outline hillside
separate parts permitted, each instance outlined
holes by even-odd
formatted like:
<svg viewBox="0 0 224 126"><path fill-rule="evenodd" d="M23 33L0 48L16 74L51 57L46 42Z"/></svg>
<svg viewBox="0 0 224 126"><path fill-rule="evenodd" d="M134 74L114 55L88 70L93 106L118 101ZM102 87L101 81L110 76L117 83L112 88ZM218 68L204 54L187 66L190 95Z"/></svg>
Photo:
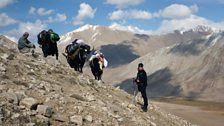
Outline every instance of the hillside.
<svg viewBox="0 0 224 126"><path fill-rule="evenodd" d="M11 42L2 35L0 38L0 81L1 79L0 88L0 125L5 125L32 126L36 125L43 126L53 125L51 126L80 125L125 125L133 126L137 125L146 126L152 125L153 126L159 125L158 126L166 125L179 126L192 125L192 124L181 118L165 112L158 107L152 104L150 104L148 113L141 112L139 104L135 105L130 104L131 96L118 88L114 88L106 83L95 81L88 76L83 74L79 74L75 72L66 65L63 64L50 58L44 59L40 56L36 58L26 54L20 54L16 48L16 44Z"/></svg>

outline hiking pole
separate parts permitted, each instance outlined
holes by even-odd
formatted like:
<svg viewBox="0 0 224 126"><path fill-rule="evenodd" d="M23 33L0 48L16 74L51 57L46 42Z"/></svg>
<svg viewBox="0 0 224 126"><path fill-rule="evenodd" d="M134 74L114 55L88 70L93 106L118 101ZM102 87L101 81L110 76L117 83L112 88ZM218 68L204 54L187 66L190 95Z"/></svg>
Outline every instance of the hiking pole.
<svg viewBox="0 0 224 126"><path fill-rule="evenodd" d="M138 93L137 85L135 83L135 78L133 78L133 90L134 88L133 92L134 90L133 94L133 98L131 103L134 104L136 99L136 97Z"/></svg>

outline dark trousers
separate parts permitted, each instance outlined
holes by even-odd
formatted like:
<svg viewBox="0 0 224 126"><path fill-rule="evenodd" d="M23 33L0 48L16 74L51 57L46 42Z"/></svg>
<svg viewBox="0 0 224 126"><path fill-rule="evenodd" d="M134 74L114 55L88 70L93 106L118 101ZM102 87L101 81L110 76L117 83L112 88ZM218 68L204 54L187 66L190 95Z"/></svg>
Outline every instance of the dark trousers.
<svg viewBox="0 0 224 126"><path fill-rule="evenodd" d="M139 84L138 89L141 93L142 97L144 101L144 107L146 107L146 109L148 105L148 101L146 91L146 86L142 85L140 85Z"/></svg>

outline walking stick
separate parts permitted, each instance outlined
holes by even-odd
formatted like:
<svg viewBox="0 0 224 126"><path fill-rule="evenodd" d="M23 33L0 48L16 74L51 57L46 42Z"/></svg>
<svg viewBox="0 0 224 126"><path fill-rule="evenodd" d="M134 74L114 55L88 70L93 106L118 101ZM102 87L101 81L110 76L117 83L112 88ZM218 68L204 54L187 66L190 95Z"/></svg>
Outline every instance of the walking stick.
<svg viewBox="0 0 224 126"><path fill-rule="evenodd" d="M130 103L135 104L136 97L138 93L137 85L135 83L135 78L133 78L133 89L134 89L132 102Z"/></svg>

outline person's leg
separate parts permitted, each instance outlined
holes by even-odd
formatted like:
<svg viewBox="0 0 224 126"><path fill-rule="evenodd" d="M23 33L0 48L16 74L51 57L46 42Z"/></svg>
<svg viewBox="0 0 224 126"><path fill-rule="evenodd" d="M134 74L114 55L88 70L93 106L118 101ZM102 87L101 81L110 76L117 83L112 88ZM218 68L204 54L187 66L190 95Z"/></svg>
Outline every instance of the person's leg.
<svg viewBox="0 0 224 126"><path fill-rule="evenodd" d="M21 54L22 53L27 53L31 52L31 49L26 47L24 47L24 48L19 50Z"/></svg>
<svg viewBox="0 0 224 126"><path fill-rule="evenodd" d="M56 54L56 60L58 60L58 56L59 56L58 50L57 43L55 43L55 50L54 50Z"/></svg>
<svg viewBox="0 0 224 126"><path fill-rule="evenodd" d="M146 87L142 86L141 89L141 91L142 97L144 101L143 110L146 111L147 111L148 103L148 101L146 91Z"/></svg>
<svg viewBox="0 0 224 126"><path fill-rule="evenodd" d="M48 45L42 45L43 56L46 57L48 56Z"/></svg>

